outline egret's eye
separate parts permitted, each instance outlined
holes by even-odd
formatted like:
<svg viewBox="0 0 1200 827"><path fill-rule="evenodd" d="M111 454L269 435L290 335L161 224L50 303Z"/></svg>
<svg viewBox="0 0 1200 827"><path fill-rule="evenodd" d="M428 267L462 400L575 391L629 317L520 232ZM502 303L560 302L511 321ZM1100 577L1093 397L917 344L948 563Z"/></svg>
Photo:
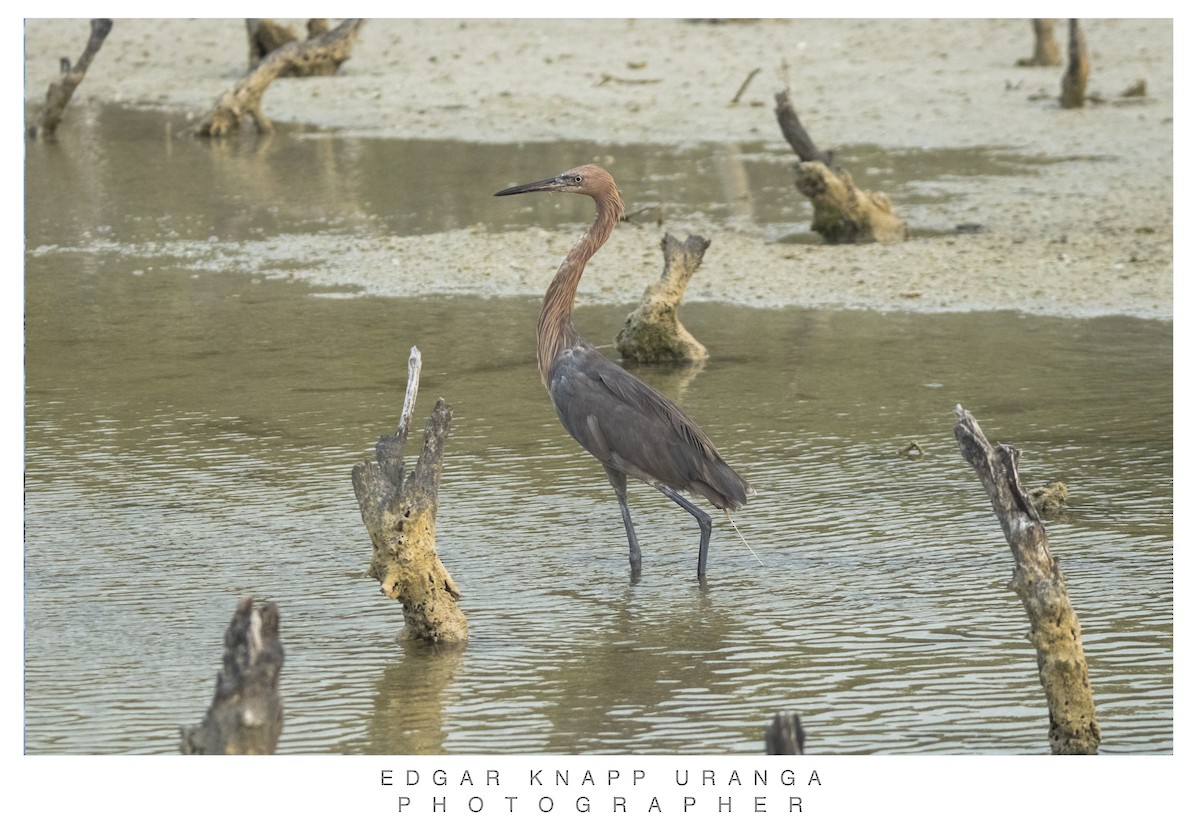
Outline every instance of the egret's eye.
<svg viewBox="0 0 1200 827"><path fill-rule="evenodd" d="M577 184L581 184L583 180L582 176L575 176L573 181Z"/></svg>

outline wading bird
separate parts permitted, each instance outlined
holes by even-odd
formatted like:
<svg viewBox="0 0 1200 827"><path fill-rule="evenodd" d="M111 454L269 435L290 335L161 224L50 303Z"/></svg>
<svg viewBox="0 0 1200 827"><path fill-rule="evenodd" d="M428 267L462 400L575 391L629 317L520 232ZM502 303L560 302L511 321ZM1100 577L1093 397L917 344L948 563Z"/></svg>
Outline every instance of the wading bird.
<svg viewBox="0 0 1200 827"><path fill-rule="evenodd" d="M572 316L575 294L586 264L610 236L624 209L614 178L601 167L589 164L573 168L553 178L500 190L496 196L535 192L577 193L594 198L596 215L587 232L572 246L545 293L537 331L537 359L542 381L567 432L602 463L618 499L628 541L631 571L636 575L641 571L641 553L627 504L626 485L628 476L647 482L687 511L697 520L701 532L697 576L704 580L712 517L681 495L682 490L703 497L719 509L738 509L755 489L724 462L707 435L668 398L604 357L576 331Z"/></svg>

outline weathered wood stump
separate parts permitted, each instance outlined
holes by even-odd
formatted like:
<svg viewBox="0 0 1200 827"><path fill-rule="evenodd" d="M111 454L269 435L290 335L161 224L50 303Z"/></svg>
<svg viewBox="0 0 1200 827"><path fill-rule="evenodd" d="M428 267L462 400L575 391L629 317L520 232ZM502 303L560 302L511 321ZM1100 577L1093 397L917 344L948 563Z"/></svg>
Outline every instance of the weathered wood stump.
<svg viewBox="0 0 1200 827"><path fill-rule="evenodd" d="M221 137L238 130L243 117L249 116L260 133L270 132L274 126L262 110L262 98L271 82L280 76L314 74L313 68L332 64L335 69L348 59L358 33L364 21L360 19L347 19L335 28L321 35L302 42L290 42L274 50L231 90L223 93L209 113L196 128L195 135L202 137Z"/></svg>
<svg viewBox="0 0 1200 827"><path fill-rule="evenodd" d="M1085 37L1077 19L1069 19L1068 65L1061 82L1060 104L1064 108L1080 108L1085 104L1087 82L1090 68Z"/></svg>
<svg viewBox="0 0 1200 827"><path fill-rule="evenodd" d="M90 23L91 28L89 38L82 54L73 67L68 59L64 57L60 59L60 78L49 86L43 107L27 129L27 134L32 138L53 136L63 117L65 109L79 84L83 81L91 62L102 46L112 27L112 19L92 19Z"/></svg>
<svg viewBox="0 0 1200 827"><path fill-rule="evenodd" d="M907 224L897 217L886 194L863 190L858 187L847 170L832 165L832 152L820 152L801 124L790 99L790 93L785 90L776 94L776 116L782 132L801 160L794 168L796 187L813 203L814 213L812 228L828 243L892 242L907 239Z"/></svg>
<svg viewBox="0 0 1200 827"><path fill-rule="evenodd" d="M679 318L678 309L689 281L701 264L710 241L697 235L691 235L682 243L668 233L661 241L664 258L664 268L659 280L647 287L639 306L630 313L616 339L617 348L623 359L638 363L687 363L703 361L708 355L707 349L686 330Z"/></svg>
<svg viewBox="0 0 1200 827"><path fill-rule="evenodd" d="M403 639L419 639L434 643L452 643L466 641L468 633L467 621L458 605L459 591L437 555L435 524L444 448L453 410L439 397L425 427L423 448L413 471L406 476L404 453L419 385L420 353L415 346L410 353L408 382L400 422L395 434L379 437L373 461L367 460L353 467L352 480L361 515L371 537L374 552L368 573L379 582L382 594L402 604L404 623Z"/></svg>
<svg viewBox="0 0 1200 827"><path fill-rule="evenodd" d="M278 692L278 681L284 658L283 648L279 638L279 609L273 602L254 609L252 597L241 600L225 634L223 667L218 676L214 698L201 724L193 727L181 727L181 753L186 754L260 755L274 753L283 725L283 704Z"/></svg>
<svg viewBox="0 0 1200 827"><path fill-rule="evenodd" d="M288 43L299 41L299 36L292 28L276 23L272 20L250 18L246 22L250 53L249 68L252 72L264 59L277 49ZM338 55L331 55L327 60L315 59L304 64L290 66L281 71L279 77L326 76L335 74L345 58L337 60ZM308 20L306 28L310 40L329 31L328 20L324 18L313 18Z"/></svg>
<svg viewBox="0 0 1200 827"><path fill-rule="evenodd" d="M766 755L799 755L804 753L805 732L798 713L775 713L774 720L765 728L765 739Z"/></svg>
<svg viewBox="0 0 1200 827"><path fill-rule="evenodd" d="M1057 19L1032 19L1035 41L1033 55L1029 58L1019 59L1016 65L1024 67L1057 66L1062 64L1061 50L1054 34L1054 29Z"/></svg>
<svg viewBox="0 0 1200 827"><path fill-rule="evenodd" d="M883 193L863 190L857 187L848 171L841 167L831 168L820 162L805 162L797 165L795 171L797 188L811 200L814 210L812 228L828 243L858 243L877 242L884 243L906 240L908 233L906 223L895 215L889 198Z"/></svg>
<svg viewBox="0 0 1200 827"><path fill-rule="evenodd" d="M959 405L955 411L958 422L954 430L962 455L976 471L990 499L1016 563L1010 586L1020 597L1031 625L1031 639L1035 647L1040 680L1049 706L1049 741L1052 754L1096 754L1101 739L1078 620L1071 604L1057 559L1049 551L1045 530L1034 505L1021 484L1017 470L1020 450L1004 444L992 446L971 414Z"/></svg>

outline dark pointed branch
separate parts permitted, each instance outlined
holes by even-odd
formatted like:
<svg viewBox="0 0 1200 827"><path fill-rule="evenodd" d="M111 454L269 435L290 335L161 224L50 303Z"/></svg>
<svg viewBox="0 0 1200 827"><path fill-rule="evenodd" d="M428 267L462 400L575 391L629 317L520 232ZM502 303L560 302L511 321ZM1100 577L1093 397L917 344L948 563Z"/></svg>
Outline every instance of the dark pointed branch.
<svg viewBox="0 0 1200 827"><path fill-rule="evenodd" d="M775 113L782 132L801 162L818 161L827 165L833 165L833 151L820 151L816 146L801 123L790 99L790 91L785 89L775 95L776 103Z"/></svg>
<svg viewBox="0 0 1200 827"><path fill-rule="evenodd" d="M692 234L682 243L668 233L662 240L664 268L659 280L647 287L640 304L627 318L623 328L616 337L616 344L623 359L639 363L685 363L702 361L707 358L707 349L684 328L678 316L678 310L688 283L701 264L710 241Z"/></svg>
<svg viewBox="0 0 1200 827"><path fill-rule="evenodd" d="M1085 37L1077 19L1069 19L1068 67L1062 79L1060 101L1062 108L1081 108L1086 100L1086 88L1090 68Z"/></svg>
<svg viewBox="0 0 1200 827"><path fill-rule="evenodd" d="M1049 551L1045 530L1035 505L1022 486L1017 472L1020 450L1006 445L991 446L972 414L957 405L955 434L963 457L975 469L988 495L1015 560L1014 574L1009 586L1020 596L1031 626L1031 639L1035 647L1040 680L1046 696L1050 719L1049 740L1052 754L1096 754L1101 739L1082 643L1082 633L1057 561Z"/></svg>
<svg viewBox="0 0 1200 827"><path fill-rule="evenodd" d="M828 243L891 242L907 239L907 225L896 216L889 199L885 194L858 189L848 171L832 164L833 152L819 150L801 124L790 99L788 89L776 94L776 116L782 132L801 161L794 167L796 187L813 203L814 213L812 228Z"/></svg>
<svg viewBox="0 0 1200 827"><path fill-rule="evenodd" d="M349 57L364 19L347 19L334 29L305 41L288 42L273 51L230 91L223 93L210 112L195 130L199 137L221 137L239 129L243 117L250 116L260 133L270 132L274 126L262 111L262 98L271 82L280 76L314 74L313 67L331 65L334 70Z"/></svg>
<svg viewBox="0 0 1200 827"><path fill-rule="evenodd" d="M223 667L218 676L215 696L201 725L181 728L181 753L186 754L261 755L274 753L283 725L283 704L278 692L278 681L284 658L283 648L279 638L279 609L273 602L254 609L252 597L241 600L225 634Z"/></svg>
<svg viewBox="0 0 1200 827"><path fill-rule="evenodd" d="M112 19L92 19L89 39L82 54L73 68L66 57L60 60L61 76L48 89L43 107L33 123L28 128L29 137L52 137L62 120L65 110L76 88L83 80L92 60L102 46L112 27Z"/></svg>
<svg viewBox="0 0 1200 827"><path fill-rule="evenodd" d="M453 410L439 397L424 430L424 443L414 470L406 474L404 454L419 385L420 353L414 346L410 353L408 382L399 425L395 433L378 438L374 462L367 460L353 467L352 480L361 515L371 537L374 550L369 572L380 584L382 594L402 604L405 625L402 637L438 643L462 642L468 638L467 621L457 603L460 593L436 552L436 514L445 443Z"/></svg>

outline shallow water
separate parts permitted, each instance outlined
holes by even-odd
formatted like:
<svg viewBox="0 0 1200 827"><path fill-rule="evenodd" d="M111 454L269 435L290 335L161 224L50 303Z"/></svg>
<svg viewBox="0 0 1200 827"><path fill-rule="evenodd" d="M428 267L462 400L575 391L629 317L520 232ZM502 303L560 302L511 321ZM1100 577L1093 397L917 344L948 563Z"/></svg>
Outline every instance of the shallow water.
<svg viewBox="0 0 1200 827"><path fill-rule="evenodd" d="M1020 601L1005 588L1012 560L981 487L952 441L954 403L969 407L992 439L1019 445L1028 486L1059 479L1070 485L1069 517L1048 523L1082 625L1106 752L1173 751L1172 324L1119 317L1065 320L1004 314L909 315L687 304L687 324L714 356L701 372L643 374L683 404L760 493L737 518L762 567L718 519L705 591L694 582L696 523L645 485L630 492L646 569L632 584L618 509L600 469L559 427L532 364L537 299L315 298L300 284L182 268L169 257L147 263L144 242L158 238L269 237L277 233L430 232L428 214L505 230L453 186L443 205L403 215L395 188L425 176L481 173L493 148L413 146L280 135L268 145L209 146L139 129L146 117L98 113L94 145L29 145L26 286L25 746L28 753L176 752L179 725L198 723L211 699L224 630L241 594L278 601L283 622L284 753L762 752L762 727L778 709L802 713L813 753L1045 752L1046 714ZM455 408L438 513L438 550L462 591L472 637L465 651L436 653L395 643L402 614L364 573L371 554L348 474L398 417L409 345L425 354L418 417L443 395ZM611 339L628 308L596 305L579 311L580 328L597 343ZM378 191L382 206L341 210L335 184L345 175ZM708 195L687 194L670 201L709 212ZM919 460L897 456L914 439L926 450ZM246 175L269 186L247 191Z"/></svg>

